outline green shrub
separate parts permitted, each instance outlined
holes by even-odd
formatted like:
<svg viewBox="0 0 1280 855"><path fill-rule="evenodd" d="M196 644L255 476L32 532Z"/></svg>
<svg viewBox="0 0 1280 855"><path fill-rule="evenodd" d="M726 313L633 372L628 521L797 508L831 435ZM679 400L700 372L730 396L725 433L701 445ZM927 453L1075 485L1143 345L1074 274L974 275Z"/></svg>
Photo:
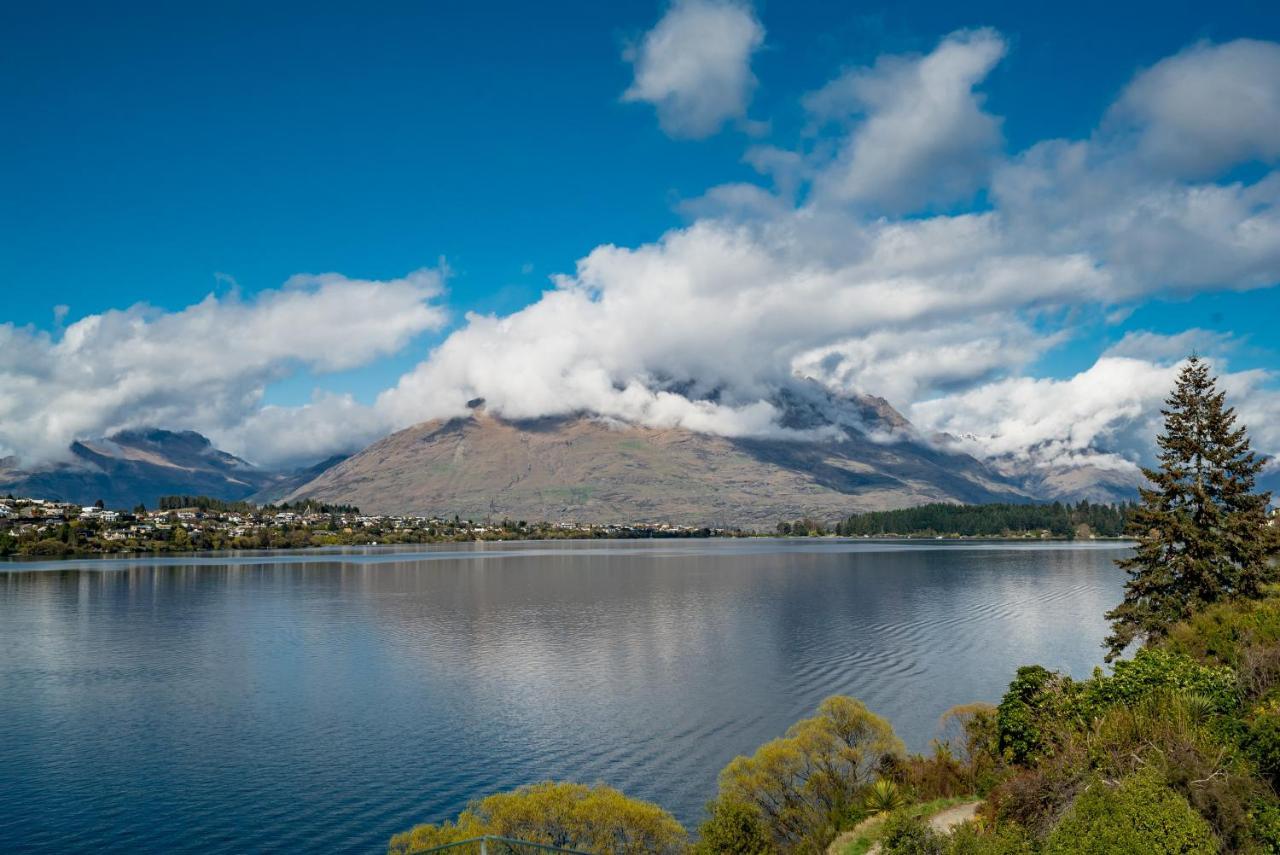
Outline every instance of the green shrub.
<svg viewBox="0 0 1280 855"><path fill-rule="evenodd" d="M934 831L925 820L905 811L900 811L890 815L886 821L880 838L881 852L885 855L947 855L947 839Z"/></svg>
<svg viewBox="0 0 1280 855"><path fill-rule="evenodd" d="M1257 716L1250 722L1243 740L1243 747L1249 757L1263 774L1269 779L1274 787L1280 788L1280 715L1266 713Z"/></svg>
<svg viewBox="0 0 1280 855"><path fill-rule="evenodd" d="M708 819L699 827L699 840L694 850L699 855L766 855L776 851L765 829L763 819L758 810L749 805L731 801L713 801L708 806Z"/></svg>
<svg viewBox="0 0 1280 855"><path fill-rule="evenodd" d="M1253 645L1280 645L1280 598L1273 597L1266 600L1222 603L1206 608L1171 629L1162 646L1207 664L1239 668L1241 664L1241 651Z"/></svg>
<svg viewBox="0 0 1280 855"><path fill-rule="evenodd" d="M1015 678L998 706L996 715L999 749L1009 762L1025 766L1050 751L1050 735L1046 731L1046 724L1058 717L1058 705L1055 701L1060 695L1063 678L1041 666L1026 666L1018 669Z"/></svg>
<svg viewBox="0 0 1280 855"><path fill-rule="evenodd" d="M1143 648L1132 659L1116 662L1112 676L1096 673L1092 679L1084 683L1079 698L1079 714L1091 719L1106 709L1119 704L1131 705L1155 692L1193 694L1211 699L1218 712L1227 713L1237 710L1239 702L1235 673L1228 667L1205 665L1184 654L1166 648Z"/></svg>
<svg viewBox="0 0 1280 855"><path fill-rule="evenodd" d="M1208 823L1194 811L1184 798L1163 785L1157 776L1148 772L1124 779L1115 787L1095 779L1081 794L1047 839L1044 849L1045 855L1193 855L1212 855L1220 850Z"/></svg>
<svg viewBox="0 0 1280 855"><path fill-rule="evenodd" d="M996 711L997 742L1005 760L1025 767L1053 754L1073 734L1086 733L1092 723L1114 708L1135 706L1145 698L1175 694L1195 696L1202 715L1209 712L1228 714L1238 712L1240 700L1236 675L1230 668L1202 664L1182 653L1162 648L1143 648L1130 660L1118 661L1111 676L1096 670L1092 679L1079 683L1039 666L1021 667Z"/></svg>
<svg viewBox="0 0 1280 855"><path fill-rule="evenodd" d="M1097 720L1085 738L1089 746L1090 768L1109 781L1141 772L1157 775L1164 785L1183 796L1209 824L1229 852L1247 848L1250 833L1250 807L1267 787L1253 777L1254 771L1231 739L1225 739L1222 732L1239 728L1237 719L1205 718L1203 697L1157 691L1132 706L1116 705Z"/></svg>
<svg viewBox="0 0 1280 855"><path fill-rule="evenodd" d="M1033 855L1036 849L1032 839L1022 827L1010 822L993 829L982 829L972 823L964 823L951 833L947 848L947 855Z"/></svg>
<svg viewBox="0 0 1280 855"><path fill-rule="evenodd" d="M24 550L25 554L40 556L67 556L76 550L73 545L56 538L45 538L32 543Z"/></svg>
<svg viewBox="0 0 1280 855"><path fill-rule="evenodd" d="M1251 838L1258 851L1270 855L1280 855L1280 806L1272 802L1262 802L1255 805L1251 815Z"/></svg>

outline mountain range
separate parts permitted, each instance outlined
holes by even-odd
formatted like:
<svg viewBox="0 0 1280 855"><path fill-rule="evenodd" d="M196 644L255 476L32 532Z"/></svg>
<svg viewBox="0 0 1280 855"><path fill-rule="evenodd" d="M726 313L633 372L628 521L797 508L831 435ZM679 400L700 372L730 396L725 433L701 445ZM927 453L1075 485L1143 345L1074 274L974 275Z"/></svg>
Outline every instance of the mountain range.
<svg viewBox="0 0 1280 855"><path fill-rule="evenodd" d="M264 502L310 498L356 505L366 512L563 521L638 522L763 527L804 515L828 521L855 511L904 507L925 503L1060 500L1117 501L1136 495L1134 475L1084 467L1052 470L1029 468L1013 459L984 462L955 450L945 437L923 437L885 400L868 396L837 395L811 382L785 387L774 399L783 433L773 438L720 436L674 427L645 427L585 413L528 420L501 419L476 400L467 416L423 423L395 433L348 457L337 456L294 471L271 471L215 448L208 439L192 431L134 430L72 444L70 461L36 471L19 470L14 460L0 460L0 491L87 503L100 499L113 507L153 506L161 495L207 495L222 499Z"/></svg>
<svg viewBox="0 0 1280 855"><path fill-rule="evenodd" d="M301 470L280 472L263 469L213 446L209 439L193 431L174 431L152 428L119 432L107 437L77 441L70 446L71 460L32 471L21 470L13 458L0 459L0 492L87 504L100 500L112 508L132 508L139 504L154 508L162 495L204 495L227 500L239 500L261 495L269 499L290 493L343 458L339 456Z"/></svg>

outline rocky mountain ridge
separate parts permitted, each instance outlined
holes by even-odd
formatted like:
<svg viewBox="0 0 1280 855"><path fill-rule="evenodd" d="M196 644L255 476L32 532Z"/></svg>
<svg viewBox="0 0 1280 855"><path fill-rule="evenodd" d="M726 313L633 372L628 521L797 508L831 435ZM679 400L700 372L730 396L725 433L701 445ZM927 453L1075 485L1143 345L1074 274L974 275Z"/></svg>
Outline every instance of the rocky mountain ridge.
<svg viewBox="0 0 1280 855"><path fill-rule="evenodd" d="M777 521L806 515L829 520L861 510L903 507L931 502L1031 501L1035 497L974 458L942 450L921 439L907 421L882 399L844 397L800 386L778 399L784 429L808 432L814 438L733 438L683 429L630 425L585 413L529 420L510 420L489 414L479 403L469 416L428 422L392 434L323 473L288 496L351 503L373 513L459 514L464 517L539 520L661 522L691 525L772 527Z"/></svg>
<svg viewBox="0 0 1280 855"><path fill-rule="evenodd" d="M213 446L209 439L196 432L149 428L117 432L107 437L76 441L70 446L71 460L34 470L23 470L12 457L0 461L0 492L86 504L101 500L111 508L130 508L140 504L154 508L162 495L204 495L226 500L241 500L277 488L289 492L323 472L322 463L297 472L279 472L261 468ZM328 466L343 458L333 458Z"/></svg>

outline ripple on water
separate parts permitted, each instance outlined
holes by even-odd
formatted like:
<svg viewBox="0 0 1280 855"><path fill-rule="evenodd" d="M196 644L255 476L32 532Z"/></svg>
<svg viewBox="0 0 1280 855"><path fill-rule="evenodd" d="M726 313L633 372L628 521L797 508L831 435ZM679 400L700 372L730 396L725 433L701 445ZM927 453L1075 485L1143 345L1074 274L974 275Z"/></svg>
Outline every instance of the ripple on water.
<svg viewBox="0 0 1280 855"><path fill-rule="evenodd" d="M997 697L1014 668L1033 656L1084 675L1100 660L1101 611L1119 596L1122 579L1110 563L1121 550L1028 546L745 541L662 544L527 545L480 549L182 558L21 565L0 577L0 823L0 852L382 852L391 832L453 815L475 796L551 777L605 782L659 803L694 825L724 763L778 735L830 693L853 693L890 720L913 748L925 748L940 714L954 703Z"/></svg>

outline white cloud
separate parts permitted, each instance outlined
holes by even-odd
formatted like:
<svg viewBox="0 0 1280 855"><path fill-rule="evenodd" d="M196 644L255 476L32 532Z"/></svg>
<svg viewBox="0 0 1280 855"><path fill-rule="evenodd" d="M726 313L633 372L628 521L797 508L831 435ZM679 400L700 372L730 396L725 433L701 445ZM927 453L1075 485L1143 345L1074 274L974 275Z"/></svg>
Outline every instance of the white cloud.
<svg viewBox="0 0 1280 855"><path fill-rule="evenodd" d="M805 98L805 105L820 123L857 115L858 120L837 158L819 176L814 187L819 194L891 213L913 211L932 204L966 199L983 184L1001 144L1000 121L983 110L981 97L973 91L1005 54L1006 44L996 31L984 29L948 35L934 51L923 57L883 57L872 68L851 70Z"/></svg>
<svg viewBox="0 0 1280 855"><path fill-rule="evenodd" d="M752 54L762 46L765 31L748 5L730 0L677 0L639 45L628 49L626 56L634 65L634 81L622 96L623 101L653 103L663 130L672 137L703 138L715 133L726 121L744 118L757 81L749 68Z"/></svg>
<svg viewBox="0 0 1280 855"><path fill-rule="evenodd" d="M923 430L949 434L959 448L981 457L1016 461L1032 468L1064 468L1083 465L1136 473L1139 460L1151 461L1155 451L1154 438L1161 428L1160 409L1174 384L1186 351L1177 352L1192 336L1163 336L1144 332L1134 336L1118 349L1170 355L1166 358L1136 358L1108 353L1088 369L1067 379L1008 378L951 395L918 402L909 408L909 417ZM1210 360L1214 369L1220 371L1219 386L1237 406L1241 423L1249 427L1257 448L1273 453L1280 448L1280 391L1275 390L1273 374L1258 370L1231 372L1225 359Z"/></svg>
<svg viewBox="0 0 1280 855"><path fill-rule="evenodd" d="M1173 384L1177 370L1175 366L1110 355L1099 359L1091 368L1068 379L1009 378L952 395L916 403L909 410L909 417L923 430L951 434L963 449L984 457L1009 456L1039 465L1091 464L1116 467L1133 464L1114 450L1133 450L1140 437L1153 437L1159 404Z"/></svg>
<svg viewBox="0 0 1280 855"><path fill-rule="evenodd" d="M1130 83L1111 112L1114 132L1136 134L1139 157L1158 168L1189 177L1204 177L1239 163L1255 160L1273 161L1280 156L1280 44L1246 39L1221 44L1200 43L1145 70Z"/></svg>
<svg viewBox="0 0 1280 855"><path fill-rule="evenodd" d="M1130 331L1118 342L1104 352L1104 356L1117 356L1154 361L1178 361L1193 353L1203 356L1227 354L1236 347L1237 339L1230 333L1194 328L1175 334L1169 335L1142 330Z"/></svg>
<svg viewBox="0 0 1280 855"><path fill-rule="evenodd" d="M0 453L15 453L27 464L65 457L70 441L132 427L152 425L195 429L215 435L238 427L259 408L265 386L302 368L322 373L353 368L402 349L414 335L443 326L445 313L431 302L443 292L439 273L422 269L401 279L386 281L353 280L334 274L294 277L281 289L264 291L250 299L211 296L178 312L165 312L143 305L84 317L55 336L28 328L0 324ZM251 449L232 449L264 459Z"/></svg>
<svg viewBox="0 0 1280 855"><path fill-rule="evenodd" d="M883 397L895 402L912 402L986 381L1023 367L1063 340L1063 332L1045 334L1015 315L997 312L958 319L907 333L894 329L880 330L802 354L793 363L799 374L816 379L832 388Z"/></svg>
<svg viewBox="0 0 1280 855"><path fill-rule="evenodd" d="M208 434L216 447L239 450L241 456L253 462L278 466L305 465L335 454L354 451L386 435L392 424L376 409L360 404L350 396L317 391L310 403L294 407L268 405L248 414L243 420L228 427L209 429Z"/></svg>
<svg viewBox="0 0 1280 855"><path fill-rule="evenodd" d="M1244 289L1269 286L1280 280L1280 174L1271 173L1252 183L1188 183L1150 174L1135 162L1132 152L1095 143L1057 140L1042 142L997 168L989 195L1010 226L1010 240L1045 251L1082 251L1107 265L1116 282L1111 298L1117 302L1159 291L1183 294L1217 288Z"/></svg>

